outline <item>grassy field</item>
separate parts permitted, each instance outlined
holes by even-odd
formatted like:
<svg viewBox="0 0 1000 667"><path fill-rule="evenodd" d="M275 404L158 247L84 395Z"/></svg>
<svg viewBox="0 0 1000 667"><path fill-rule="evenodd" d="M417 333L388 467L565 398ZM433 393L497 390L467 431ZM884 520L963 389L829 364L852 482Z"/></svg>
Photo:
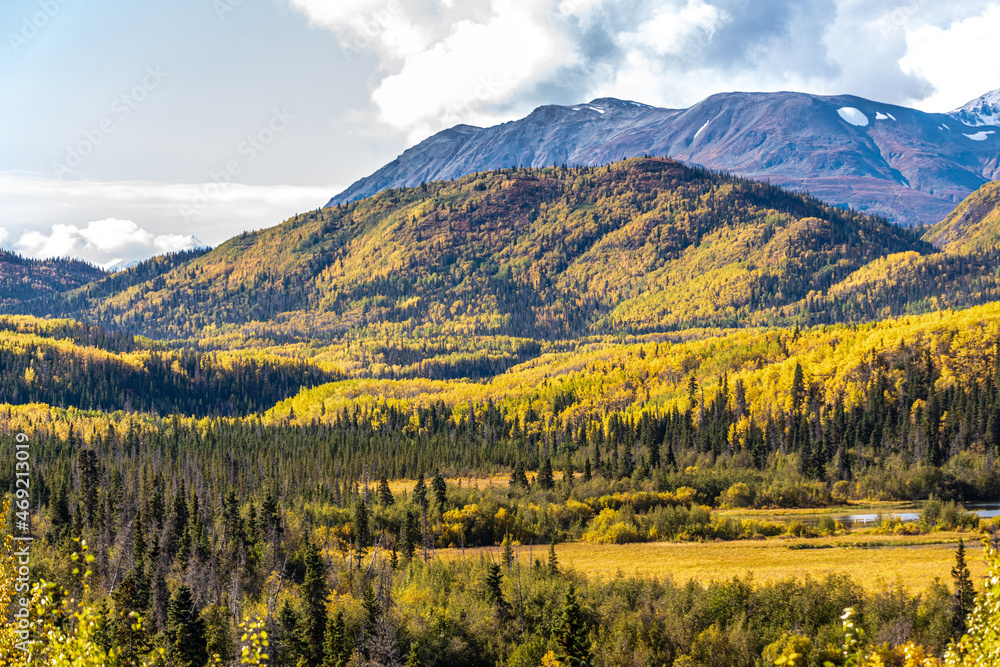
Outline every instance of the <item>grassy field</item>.
<svg viewBox="0 0 1000 667"><path fill-rule="evenodd" d="M920 512L923 508L923 503L915 503L908 501L848 501L844 504L815 508L790 508L756 509L743 508L737 509L718 509L713 511L722 516L730 516L740 518L761 518L775 520L793 519L804 516L815 516L828 515L882 513L887 515L903 512Z"/></svg>
<svg viewBox="0 0 1000 667"><path fill-rule="evenodd" d="M967 533L937 533L919 536L881 536L857 534L808 539L780 539L707 543L646 543L622 545L593 545L579 542L559 544L555 549L561 566L570 567L587 576L607 579L618 574L664 578L671 577L676 581L697 580L702 581L727 579L752 573L757 581L805 577L822 578L833 573L847 574L867 587L874 588L897 581L913 590L924 589L937 577L949 583L958 537L966 539L968 565L976 582L986 573L980 545L975 535ZM518 556L526 566L532 559L547 560L548 546L518 547ZM439 557L447 559L463 558L463 552L455 548L435 552ZM464 558L478 558L481 552L500 553L498 549L465 549Z"/></svg>
<svg viewBox="0 0 1000 667"><path fill-rule="evenodd" d="M490 476L468 477L445 477L446 485L452 486L473 487L480 489L492 486L509 489L510 473L503 473ZM410 479L396 479L387 481L393 494L411 493L416 484L416 480ZM529 480L533 481L538 474L530 471L525 474ZM554 471L553 476L554 480L560 480L563 476L561 471ZM428 477L424 482L429 486L431 481ZM574 478L582 477L582 473L577 473ZM372 486L376 486L373 481Z"/></svg>

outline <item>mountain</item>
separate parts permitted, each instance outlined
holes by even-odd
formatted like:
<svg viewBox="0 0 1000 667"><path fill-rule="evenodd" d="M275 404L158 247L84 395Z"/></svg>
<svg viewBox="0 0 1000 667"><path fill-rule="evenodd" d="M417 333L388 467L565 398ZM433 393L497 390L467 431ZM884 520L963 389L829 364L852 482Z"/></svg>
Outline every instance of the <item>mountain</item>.
<svg viewBox="0 0 1000 667"><path fill-rule="evenodd" d="M409 340L447 337L469 339L463 354L483 354L488 347L470 337L502 337L547 341L602 333L660 331L695 326L733 326L753 321L757 312L794 303L827 288L872 261L892 253L933 251L913 233L882 221L761 183L684 166L674 160L637 158L603 167L498 170L413 188L387 190L368 199L299 215L276 227L238 236L205 254L176 264L143 280L128 280L130 271L71 292L64 303L51 300L21 306L33 314L69 315L163 338L227 336L231 332L277 344L311 340L336 341L375 340L386 359L413 360L413 350L386 351ZM496 344L507 351L521 344L504 341ZM415 358L428 354L424 342Z"/></svg>
<svg viewBox="0 0 1000 667"><path fill-rule="evenodd" d="M42 260L25 258L11 252L0 250L0 302L8 300L22 300L45 295L58 294L106 276L106 272L99 268L81 261L69 259L52 259Z"/></svg>
<svg viewBox="0 0 1000 667"><path fill-rule="evenodd" d="M1000 247L1000 181L994 181L983 186L967 198L946 218L936 225L923 238L939 248L951 253L966 253L979 252Z"/></svg>
<svg viewBox="0 0 1000 667"><path fill-rule="evenodd" d="M968 126L974 127L985 126L1000 127L1000 88L971 101L949 114L959 121Z"/></svg>
<svg viewBox="0 0 1000 667"><path fill-rule="evenodd" d="M931 225L941 220L969 193L1000 174L1000 136L981 128L992 93L963 113L934 114L851 96L824 96L782 92L778 93L730 93L714 95L688 109L667 109L608 98L574 106L543 105L522 119L487 128L460 125L438 133L404 152L398 158L334 196L327 206L365 198L383 190L454 178L480 171L516 166L603 165L627 156L668 155L687 164L704 166L808 192L826 202L884 216L903 225Z"/></svg>

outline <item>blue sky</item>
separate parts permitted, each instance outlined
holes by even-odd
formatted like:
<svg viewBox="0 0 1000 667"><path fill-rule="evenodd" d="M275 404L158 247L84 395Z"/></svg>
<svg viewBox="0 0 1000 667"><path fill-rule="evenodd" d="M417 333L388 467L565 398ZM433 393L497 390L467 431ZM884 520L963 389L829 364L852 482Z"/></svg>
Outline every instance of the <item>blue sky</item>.
<svg viewBox="0 0 1000 667"><path fill-rule="evenodd" d="M484 125L517 118L544 102L570 104L608 95L664 106L686 107L713 93L734 90L797 90L824 94L847 93L944 112L1000 86L1000 63L990 42L1000 31L1000 0L937 4L928 0L660 0L175 0L155 3L102 0L6 0L0 10L0 245L32 256L71 254L99 263L135 259L190 245L192 235L212 245L246 229L270 226L295 213L322 205L335 193L437 130L461 122Z"/></svg>

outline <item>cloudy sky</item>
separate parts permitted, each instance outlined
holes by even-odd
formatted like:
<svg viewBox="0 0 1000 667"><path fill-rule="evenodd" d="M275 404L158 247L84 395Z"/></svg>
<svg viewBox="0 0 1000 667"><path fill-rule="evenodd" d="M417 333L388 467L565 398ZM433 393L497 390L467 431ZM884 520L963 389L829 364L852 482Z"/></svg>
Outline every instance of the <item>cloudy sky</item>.
<svg viewBox="0 0 1000 667"><path fill-rule="evenodd" d="M931 111L948 111L1000 85L1000 64L992 40L1000 31L1000 0L945 3L922 0L492 0L174 0L156 3L112 0L5 0L0 7L0 245L29 256L78 256L99 264L136 259L202 242L214 245L244 230L273 225L296 213L323 205L335 193L435 131L462 122L484 126L520 117L542 103L573 104L606 95L667 107L687 107L716 92L792 90L824 94L847 93Z"/></svg>

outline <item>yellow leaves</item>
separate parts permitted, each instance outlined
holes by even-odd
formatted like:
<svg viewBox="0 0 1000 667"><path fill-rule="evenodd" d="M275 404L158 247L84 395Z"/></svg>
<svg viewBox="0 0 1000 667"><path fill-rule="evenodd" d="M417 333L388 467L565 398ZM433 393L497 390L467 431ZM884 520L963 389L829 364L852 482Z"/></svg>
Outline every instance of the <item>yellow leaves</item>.
<svg viewBox="0 0 1000 667"><path fill-rule="evenodd" d="M583 533L582 540L594 544L623 544L641 541L641 537L636 526L630 521L622 520L618 511L609 508L601 511L591 524L590 529Z"/></svg>
<svg viewBox="0 0 1000 667"><path fill-rule="evenodd" d="M541 667L565 667L563 663L557 659L554 652L550 650L543 656L542 660Z"/></svg>

